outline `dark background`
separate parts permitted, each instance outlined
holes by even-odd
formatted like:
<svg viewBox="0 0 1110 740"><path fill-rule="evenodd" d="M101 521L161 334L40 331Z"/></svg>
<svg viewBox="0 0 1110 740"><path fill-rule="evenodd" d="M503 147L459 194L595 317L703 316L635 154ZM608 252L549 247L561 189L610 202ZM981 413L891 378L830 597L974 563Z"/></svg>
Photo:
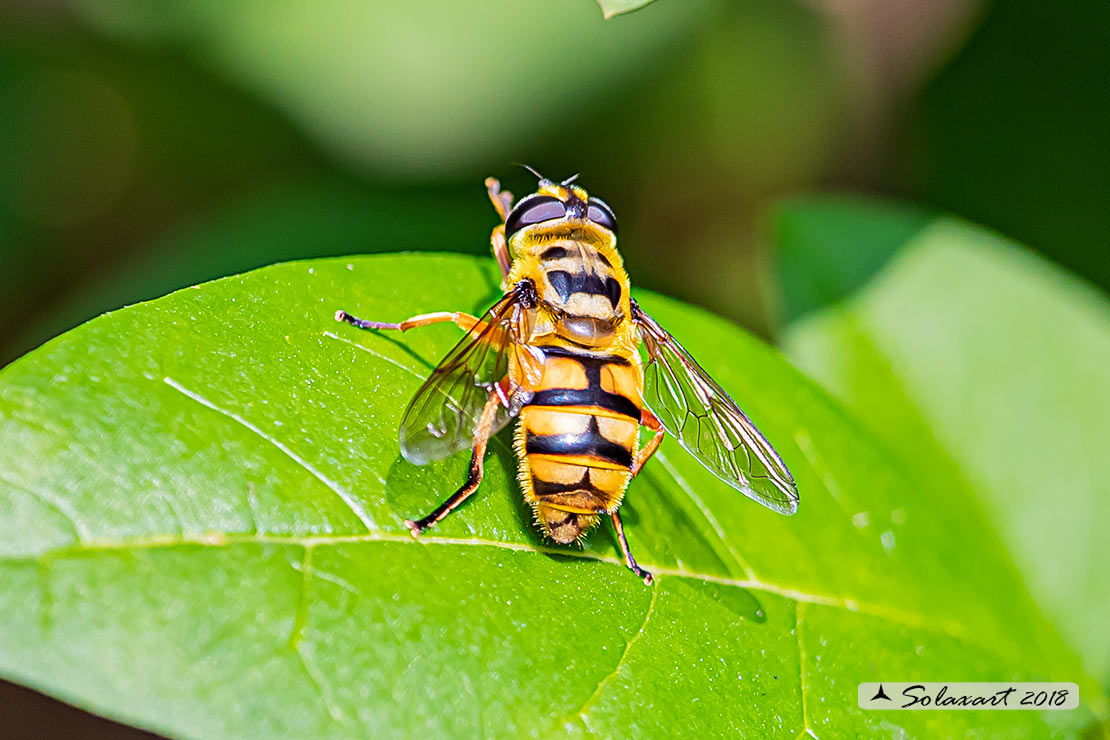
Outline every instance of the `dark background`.
<svg viewBox="0 0 1110 740"><path fill-rule="evenodd" d="M956 213L1013 237L1104 289L1110 286L1110 145L1110 4L1090 1L848 0L661 0L639 12L605 21L592 0L522 0L296 3L245 4L206 0L0 2L0 366L97 314L198 282L293 258L418 249L486 254L495 217L481 187L484 176L496 175L520 196L535 183L515 162L527 162L556 180L580 172L582 184L617 210L626 262L636 283L702 304L772 338L779 320L767 212L779 198L814 191L862 191ZM1 735L21 713L33 738L71 734L78 714L21 689L0 686ZM83 725L82 737L121 737L122 729Z"/></svg>
<svg viewBox="0 0 1110 740"><path fill-rule="evenodd" d="M221 2L167 2L154 7L136 0L70 3L0 2L0 364L103 311L198 282L281 260L363 252L427 249L485 253L494 215L483 197L482 178L495 174L520 195L535 184L514 162L527 162L555 179L581 171L581 183L614 206L621 221L623 253L637 282L710 307L768 336L775 326L775 297L759 227L767 206L783 195L814 190L849 190L883 194L950 211L1002 231L1105 288L1110 285L1106 235L1110 230L1110 95L1110 5L1087 1L982 3L963 0L809 0L662 0L639 12L605 21L592 1L489 0L466 12L451 0L425 0L418 9L395 3L349 2L314 11L276 2L264 16Z"/></svg>

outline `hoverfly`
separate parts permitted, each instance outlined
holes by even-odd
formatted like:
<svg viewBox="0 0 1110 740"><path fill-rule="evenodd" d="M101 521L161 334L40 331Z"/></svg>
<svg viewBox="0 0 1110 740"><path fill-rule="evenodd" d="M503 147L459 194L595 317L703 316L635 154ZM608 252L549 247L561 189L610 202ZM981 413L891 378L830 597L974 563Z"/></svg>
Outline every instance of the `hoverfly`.
<svg viewBox="0 0 1110 740"><path fill-rule="evenodd" d="M446 516L473 494L480 484L488 439L518 416L515 438L520 485L540 527L555 543L568 544L581 539L604 515L611 519L627 566L650 585L653 576L637 564L629 548L619 513L625 490L669 433L709 471L753 500L786 515L796 512L799 497L793 478L777 453L727 394L676 340L630 298L630 282L616 248L617 222L610 207L568 179L558 184L541 177L537 191L517 201L492 178L485 180L488 194L502 221L491 234L492 251L500 267L504 294L482 317L446 311L417 315L396 323L359 319L340 309L335 318L362 329L403 331L439 322L453 322L467 333L431 374L408 405L399 430L400 449L407 460L420 465L469 448L472 454L467 482L426 517L405 522L414 537ZM639 444L641 426L654 434L642 448Z"/></svg>

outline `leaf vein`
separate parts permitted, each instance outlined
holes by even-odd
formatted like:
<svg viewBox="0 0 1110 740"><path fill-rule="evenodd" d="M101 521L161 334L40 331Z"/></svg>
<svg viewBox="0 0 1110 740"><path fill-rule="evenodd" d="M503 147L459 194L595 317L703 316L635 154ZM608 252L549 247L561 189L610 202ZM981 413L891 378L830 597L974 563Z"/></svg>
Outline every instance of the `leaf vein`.
<svg viewBox="0 0 1110 740"><path fill-rule="evenodd" d="M341 723L346 723L346 717L335 698L330 684L323 673L316 664L311 652L304 644L298 644L295 649L310 681L320 697L329 715L334 720Z"/></svg>
<svg viewBox="0 0 1110 740"><path fill-rule="evenodd" d="M45 491L36 490L12 480L4 475L0 474L0 482L5 484L16 490L24 492L63 517L71 527L78 544L83 543L91 537L91 533L82 521L80 517L67 500Z"/></svg>
<svg viewBox="0 0 1110 740"><path fill-rule="evenodd" d="M709 509L684 478L680 475L667 456L660 451L656 453L655 459L659 461L682 491L690 498L709 523L719 540L740 567L753 579L758 578L749 562L734 548L727 537L723 528Z"/></svg>
<svg viewBox="0 0 1110 740"><path fill-rule="evenodd" d="M624 561L616 557L588 551L577 551L565 548L473 538L425 536L415 539L406 534L372 531L367 533L307 536L209 533L151 535L142 537L90 539L77 546L63 546L32 556L0 556L0 563L38 561L102 551L153 549L180 546L222 547L243 544L270 544L282 546L334 546L367 542L375 542L419 546L491 547L517 552L525 552L585 559L625 568ZM665 567L645 562L644 566L659 576L685 578L772 594L795 601L859 613L916 628L942 633L970 644L981 644L966 634L958 623L938 620L887 605L861 602L852 598L817 593L752 579L738 579L695 571Z"/></svg>
<svg viewBox="0 0 1110 740"><path fill-rule="evenodd" d="M236 422L270 444L336 494L353 514L361 521L368 531L373 531L377 526L374 520L357 501L357 500L336 483L283 443L267 434L249 421L233 412L223 409L202 396L186 388L170 377L163 377L163 383L194 401Z"/></svg>
<svg viewBox="0 0 1110 740"><path fill-rule="evenodd" d="M302 640L307 622L312 580L315 573L312 562L314 544L304 544L302 560L292 566L302 574L300 591L293 626L288 643L296 654L309 680L331 718L338 722L345 722L346 718L335 699L330 685L325 676L316 664L311 652Z"/></svg>
<svg viewBox="0 0 1110 740"><path fill-rule="evenodd" d="M803 728L797 736L798 740L809 735L814 740L818 740L810 725L807 706L806 693L808 689L806 669L806 664L808 660L802 635L803 625L802 613L805 603L800 601L795 601L795 632L799 661L799 668L800 702L803 724Z"/></svg>
<svg viewBox="0 0 1110 740"><path fill-rule="evenodd" d="M312 557L314 546L310 544L304 546L303 558L299 564L293 564L295 569L300 571L302 578L300 593L293 626L289 640L289 645L295 649L299 648L307 619L308 604L313 574Z"/></svg>
<svg viewBox="0 0 1110 740"><path fill-rule="evenodd" d="M653 583L652 596L639 629L627 642L625 648L612 671L603 678L586 701L576 712L567 715L563 723L576 716L582 719L584 724L589 728L587 717L590 707L597 699L607 683L617 676L623 666L627 664L628 657L633 646L642 636L649 622L656 605L660 589L658 579Z"/></svg>

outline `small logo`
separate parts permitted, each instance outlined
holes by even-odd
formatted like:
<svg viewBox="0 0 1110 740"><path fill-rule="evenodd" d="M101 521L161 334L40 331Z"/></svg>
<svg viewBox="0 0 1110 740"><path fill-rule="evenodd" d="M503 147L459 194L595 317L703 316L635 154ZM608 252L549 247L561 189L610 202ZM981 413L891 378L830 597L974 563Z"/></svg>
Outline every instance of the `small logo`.
<svg viewBox="0 0 1110 740"><path fill-rule="evenodd" d="M880 682L878 690L875 694L871 699L873 701L877 700L881 700L892 701L889 696L885 693L882 682L881 684Z"/></svg>
<svg viewBox="0 0 1110 740"><path fill-rule="evenodd" d="M1017 682L1013 683L963 682L885 682L862 682L858 687L858 704L862 709L875 710L1068 710L1079 708L1078 684L1065 682Z"/></svg>

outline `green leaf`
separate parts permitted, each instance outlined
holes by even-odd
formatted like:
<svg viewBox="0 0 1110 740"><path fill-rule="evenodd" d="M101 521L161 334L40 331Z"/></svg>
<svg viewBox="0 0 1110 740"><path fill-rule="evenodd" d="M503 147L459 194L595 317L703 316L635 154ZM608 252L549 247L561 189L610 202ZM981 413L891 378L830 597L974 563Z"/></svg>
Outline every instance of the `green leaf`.
<svg viewBox="0 0 1110 740"><path fill-rule="evenodd" d="M658 296L640 294L641 303L733 393L791 466L801 491L801 510L790 519L761 508L721 483L669 442L631 486L623 509L632 550L660 577L648 588L623 567L610 528L596 530L583 550L542 543L517 489L508 433L493 443L482 490L418 542L409 538L401 520L430 510L465 478L466 455L419 468L399 457L395 430L406 401L459 334L452 326L433 326L394 337L334 323L335 309L386 320L437 309L481 310L499 294L492 261L459 256L413 254L289 263L210 283L98 318L0 371L0 614L0 673L99 712L180 737L273 737L414 735L795 736L852 737L905 732L911 736L1075 736L1106 710L1105 698L1026 596L988 522L955 491L935 489L773 351L725 321ZM967 680L1078 679L1084 708L1066 713L992 712L865 714L855 706L859 681L910 676Z"/></svg>
<svg viewBox="0 0 1110 740"><path fill-rule="evenodd" d="M822 307L841 300L860 288L891 259L901 246L930 223L933 217L928 213L912 206L847 195L802 196L783 201L775 208L774 221L777 264L782 291L782 322L788 323Z"/></svg>
<svg viewBox="0 0 1110 740"><path fill-rule="evenodd" d="M1110 307L1105 296L1011 243L984 230L950 218L935 218L923 224L915 217L905 221L905 242L890 245L891 259L858 293L794 323L784 335L788 352L803 369L822 382L892 448L915 474L966 499L968 511L982 511L993 524L1036 600L1082 657L1086 672L1110 686L1110 570L1110 544L1104 534L1110 525L1110 374ZM784 210L785 221L821 223L808 242L794 238L790 268L782 271L787 286L810 285L817 269L823 275L838 273L829 263L851 261L849 239L864 243L890 238L895 212L870 220L882 207L870 204L836 213L825 201L802 201Z"/></svg>
<svg viewBox="0 0 1110 740"><path fill-rule="evenodd" d="M598 0L598 3L601 8L606 19L611 18L617 15L630 12L641 8L653 2L653 0Z"/></svg>

